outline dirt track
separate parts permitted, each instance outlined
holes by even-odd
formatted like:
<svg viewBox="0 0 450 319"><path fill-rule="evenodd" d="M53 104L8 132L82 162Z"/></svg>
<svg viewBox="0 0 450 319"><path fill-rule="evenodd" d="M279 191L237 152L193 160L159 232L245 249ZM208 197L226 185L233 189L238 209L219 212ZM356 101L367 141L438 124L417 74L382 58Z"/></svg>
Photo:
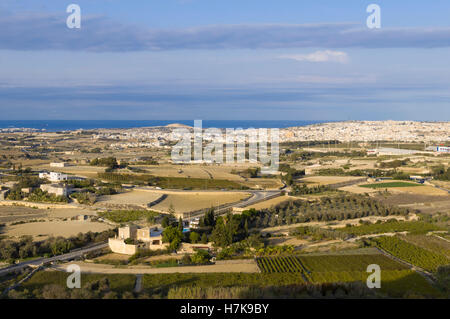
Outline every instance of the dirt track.
<svg viewBox="0 0 450 319"><path fill-rule="evenodd" d="M117 267L110 265L86 263L87 262L71 262L66 264L56 265L51 268L64 272L69 264L76 264L80 266L81 272L86 273L120 274L148 274L171 273L210 273L229 272L255 273L260 271L253 259L248 260L234 260L231 262L224 262L213 265L199 266L183 266L175 267L153 268L143 266Z"/></svg>

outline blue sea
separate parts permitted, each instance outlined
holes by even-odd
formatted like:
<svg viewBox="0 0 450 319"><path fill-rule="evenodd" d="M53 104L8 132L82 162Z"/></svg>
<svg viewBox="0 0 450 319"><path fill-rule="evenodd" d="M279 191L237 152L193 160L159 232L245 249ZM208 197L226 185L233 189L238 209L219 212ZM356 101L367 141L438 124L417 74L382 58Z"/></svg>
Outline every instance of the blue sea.
<svg viewBox="0 0 450 319"><path fill-rule="evenodd" d="M65 131L81 129L85 130L94 129L135 128L142 127L164 126L176 123L192 126L194 126L194 120L0 120L0 128L30 128L52 132L59 131ZM203 128L266 128L283 128L297 126L304 126L312 124L322 123L324 121L307 121L285 120L203 120Z"/></svg>

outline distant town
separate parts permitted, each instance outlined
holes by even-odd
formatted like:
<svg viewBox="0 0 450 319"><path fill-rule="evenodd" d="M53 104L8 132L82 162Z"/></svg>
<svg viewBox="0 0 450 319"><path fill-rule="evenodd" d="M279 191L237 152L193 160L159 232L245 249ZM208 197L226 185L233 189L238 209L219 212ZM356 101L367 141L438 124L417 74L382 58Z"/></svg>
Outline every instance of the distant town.
<svg viewBox="0 0 450 319"><path fill-rule="evenodd" d="M185 126L177 124L161 127L44 132L25 129L2 129L0 134L0 286L3 296L10 298L76 298L80 293L101 298L184 298L192 295L191 286L199 285L194 298L211 298L220 294L228 298L276 296L283 299L297 293L312 297L332 283L344 291L346 297L371 298L406 298L412 294L427 298L449 297L445 288L446 273L450 260L449 232L450 196L450 123L385 121L381 122L351 122L329 123L280 129L278 170L268 175L262 173L263 165L257 161L232 162L196 161L180 164L171 159L171 149L178 141L172 130ZM73 265L79 267L83 280L96 283L76 291L61 285ZM383 279L382 290L372 290L366 287L367 266L380 264ZM124 282L127 288L116 289L118 282ZM279 292L276 287L285 287L287 293ZM187 280L181 284L178 279L181 274Z"/></svg>

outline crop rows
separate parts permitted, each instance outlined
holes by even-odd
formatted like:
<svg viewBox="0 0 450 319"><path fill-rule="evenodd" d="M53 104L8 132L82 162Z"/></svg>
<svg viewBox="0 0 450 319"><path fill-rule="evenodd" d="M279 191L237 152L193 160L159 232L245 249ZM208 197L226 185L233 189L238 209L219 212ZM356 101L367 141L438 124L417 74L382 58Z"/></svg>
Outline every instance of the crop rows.
<svg viewBox="0 0 450 319"><path fill-rule="evenodd" d="M257 259L257 263L262 272L267 273L271 273L294 272L304 272L304 269L300 261L297 257L289 256L291 257L262 257Z"/></svg>
<svg viewBox="0 0 450 319"><path fill-rule="evenodd" d="M440 254L435 253L402 240L397 237L380 237L375 239L376 244L381 248L385 250L395 256L405 261L429 271L435 271L439 266L446 265L450 264L450 259Z"/></svg>
<svg viewBox="0 0 450 319"><path fill-rule="evenodd" d="M327 272L350 271L366 271L368 266L368 265L375 264L379 265L382 270L390 270L405 269L405 266L381 254L368 254L364 255L332 255L310 256L301 256L300 258L305 268L312 272Z"/></svg>
<svg viewBox="0 0 450 319"><path fill-rule="evenodd" d="M371 254L369 255L331 255L309 256L270 257L261 257L257 259L257 263L262 272L270 273L291 272L329 272L352 271L366 271L368 265L372 264L376 264L385 270L399 270L406 269L407 267L381 254Z"/></svg>
<svg viewBox="0 0 450 319"><path fill-rule="evenodd" d="M314 284L341 283L347 283L360 282L365 284L369 274L366 270L369 264L378 264L381 269L381 292L386 293L390 296L400 298L408 294L416 294L435 297L439 295L439 291L435 288L423 277L407 267L381 254L353 255L346 255L310 255L282 257L261 257L257 259L257 263L263 274L272 275L291 275L288 273L301 273L303 278Z"/></svg>
<svg viewBox="0 0 450 319"><path fill-rule="evenodd" d="M381 270L381 292L387 292L390 296L397 297L404 297L405 293L409 293L435 297L440 295L439 291L435 288L422 276L411 270ZM309 277L313 283L334 283L339 282L343 283L348 282L366 282L369 274L367 272L357 271L331 271L327 272L313 272Z"/></svg>
<svg viewBox="0 0 450 319"><path fill-rule="evenodd" d="M418 221L409 222L401 221L392 221L378 224L362 225L360 226L346 227L339 230L341 232L357 236L369 234L407 231L411 233L420 234L424 234L430 231L441 230L441 228L435 225L429 223Z"/></svg>

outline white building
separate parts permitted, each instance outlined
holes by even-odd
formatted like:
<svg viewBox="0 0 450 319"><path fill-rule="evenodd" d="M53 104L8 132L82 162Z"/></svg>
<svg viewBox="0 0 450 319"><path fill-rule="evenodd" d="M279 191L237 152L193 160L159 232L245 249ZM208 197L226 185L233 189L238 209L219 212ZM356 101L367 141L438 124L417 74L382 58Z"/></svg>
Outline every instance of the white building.
<svg viewBox="0 0 450 319"><path fill-rule="evenodd" d="M200 219L201 218L196 217L198 218L195 218L191 220L190 219L189 226L189 227L195 229L199 227Z"/></svg>
<svg viewBox="0 0 450 319"><path fill-rule="evenodd" d="M61 173L57 172L49 172L51 173L46 172L42 172L40 173L39 174L39 178L43 179L47 179L51 181L52 182L58 182L65 181L68 179L68 175L66 174Z"/></svg>

